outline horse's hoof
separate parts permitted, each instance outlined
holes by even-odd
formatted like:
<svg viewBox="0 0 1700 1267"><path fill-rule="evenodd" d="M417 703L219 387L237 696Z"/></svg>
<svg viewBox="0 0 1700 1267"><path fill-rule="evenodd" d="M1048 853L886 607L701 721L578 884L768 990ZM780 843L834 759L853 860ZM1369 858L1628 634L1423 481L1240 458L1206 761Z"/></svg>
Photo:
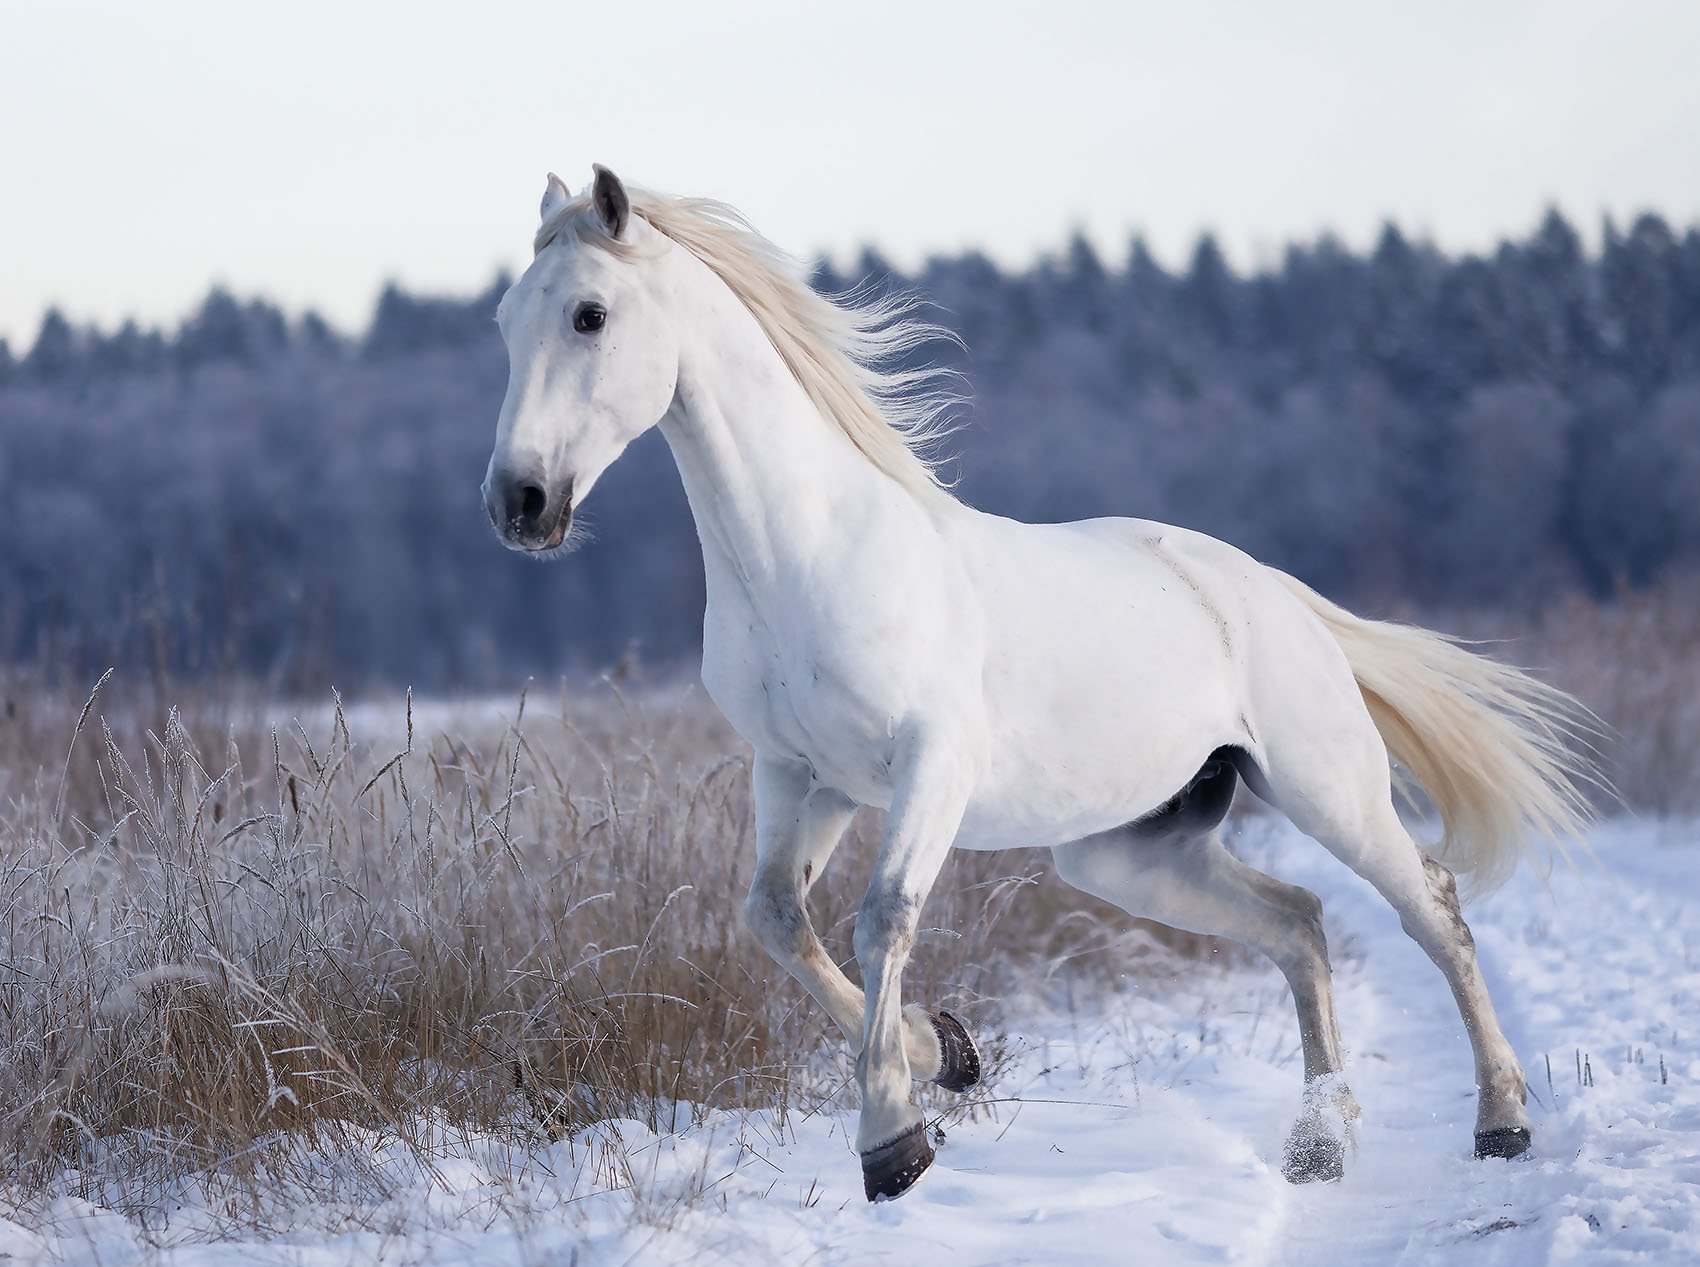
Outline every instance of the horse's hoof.
<svg viewBox="0 0 1700 1267"><path fill-rule="evenodd" d="M952 1013L943 1010L929 1015L940 1045L941 1057L940 1071L933 1079L934 1083L952 1092L965 1092L980 1083L982 1072L981 1060L976 1046L959 1019Z"/></svg>
<svg viewBox="0 0 1700 1267"><path fill-rule="evenodd" d="M1289 1182L1295 1184L1341 1180L1344 1173L1344 1146L1340 1140L1329 1134L1308 1133L1290 1137L1283 1151L1282 1173Z"/></svg>
<svg viewBox="0 0 1700 1267"><path fill-rule="evenodd" d="M932 1163L934 1154L923 1123L916 1123L889 1142L861 1154L866 1197L870 1201L895 1199L909 1190Z"/></svg>
<svg viewBox="0 0 1700 1267"><path fill-rule="evenodd" d="M1529 1128L1520 1126L1499 1128L1477 1132L1475 1136L1475 1156L1479 1159L1493 1158L1512 1159L1525 1153L1531 1146L1532 1136Z"/></svg>

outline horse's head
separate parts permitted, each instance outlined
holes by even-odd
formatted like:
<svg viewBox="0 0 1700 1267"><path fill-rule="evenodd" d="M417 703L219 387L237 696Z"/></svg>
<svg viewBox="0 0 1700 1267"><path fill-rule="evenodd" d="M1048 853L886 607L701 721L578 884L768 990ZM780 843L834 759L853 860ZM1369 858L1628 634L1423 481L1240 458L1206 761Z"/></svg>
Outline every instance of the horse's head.
<svg viewBox="0 0 1700 1267"><path fill-rule="evenodd" d="M591 191L575 199L560 179L551 173L542 201L535 260L499 302L497 321L508 351L511 372L483 489L486 511L505 545L542 556L569 550L573 513L602 473L636 437L658 423L673 402L679 363L677 334L665 298L665 271L652 266L668 243L632 209L629 196L616 175L597 165Z"/></svg>

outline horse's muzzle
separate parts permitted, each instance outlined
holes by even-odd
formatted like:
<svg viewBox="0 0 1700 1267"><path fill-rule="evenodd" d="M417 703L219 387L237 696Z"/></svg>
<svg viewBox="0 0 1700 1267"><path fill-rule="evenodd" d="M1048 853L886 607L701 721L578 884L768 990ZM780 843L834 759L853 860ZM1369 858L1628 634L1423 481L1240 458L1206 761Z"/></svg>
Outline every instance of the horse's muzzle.
<svg viewBox="0 0 1700 1267"><path fill-rule="evenodd" d="M498 535L509 548L532 553L554 551L565 542L573 517L572 497L573 485L569 478L562 486L555 487L539 473L504 472L491 475L483 487L485 510Z"/></svg>

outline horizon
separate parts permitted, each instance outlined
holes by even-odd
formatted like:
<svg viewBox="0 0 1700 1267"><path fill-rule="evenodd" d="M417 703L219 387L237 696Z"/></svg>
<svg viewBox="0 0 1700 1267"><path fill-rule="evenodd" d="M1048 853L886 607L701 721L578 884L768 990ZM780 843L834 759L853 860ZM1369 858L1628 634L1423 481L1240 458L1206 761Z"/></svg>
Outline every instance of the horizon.
<svg viewBox="0 0 1700 1267"><path fill-rule="evenodd" d="M1434 250L1450 262L1486 257L1531 241L1554 212L1577 236L1586 259L1597 260L1604 246L1607 229L1626 235L1645 216L1661 220L1677 239L1700 231L1700 216L1680 222L1653 208L1634 211L1620 220L1607 212L1592 226L1581 223L1562 208L1550 205L1542 209L1524 230L1502 235L1476 249L1451 249L1394 221L1384 221L1364 242L1351 241L1325 226L1313 235L1275 243L1265 257L1248 263L1235 260L1211 229L1201 229L1176 259L1151 250L1159 266L1171 277L1185 277L1197 248L1207 239L1215 240L1236 279L1249 280L1279 273L1287 251L1316 249L1327 243L1342 245L1354 258L1369 260L1386 230L1395 230L1414 248ZM29 354L49 316L58 313L77 331L109 339L130 325L142 333L173 337L202 310L212 296L224 294L241 304L259 304L281 313L296 328L309 319L319 320L341 338L355 343L370 335L383 295L393 289L414 300L466 303L523 271L499 263L483 281L456 291L415 288L397 277L380 280L359 320L351 324L334 319L313 301L298 307L283 304L272 294L234 289L217 280L209 282L200 296L179 312L148 322L129 314L108 322L82 320L55 304L43 310L24 339L16 341L0 331L0 342L19 362ZM1080 229L1066 229L1055 244L1040 247L1028 260L1002 261L970 244L954 250L925 250L902 272L915 273L932 263L981 254L990 259L1003 275L1015 276L1064 261ZM828 265L840 273L852 273L869 251L897 263L879 242L867 242L831 255L820 253L801 257L805 265ZM1109 273L1122 274L1135 245L1151 246L1137 229L1115 250L1085 238Z"/></svg>
<svg viewBox="0 0 1700 1267"><path fill-rule="evenodd" d="M1700 165L1671 160L1693 147L1687 120L1700 116L1700 10L1663 0L1637 0L1603 20L1587 3L1440 4L1415 17L1317 0L1278 12L1245 2L1194 10L1056 2L776 11L759 4L631 3L614 12L515 2L469 18L444 0L393 10L307 2L285 14L184 0L145 11L114 3L27 5L13 11L0 57L0 105L15 121L0 149L13 191L0 241L0 337L27 348L51 307L80 327L172 326L214 288L321 315L342 332L364 327L387 280L412 293L465 295L525 262L545 171L557 169L576 190L596 159L638 185L726 199L793 255L842 261L871 244L905 270L927 256L978 249L1003 268L1026 268L1079 231L1110 261L1137 232L1172 270L1207 231L1242 273L1326 232L1361 252L1387 221L1455 256L1527 233L1556 205L1592 246L1604 216L1624 226L1645 209L1683 227L1700 219Z"/></svg>

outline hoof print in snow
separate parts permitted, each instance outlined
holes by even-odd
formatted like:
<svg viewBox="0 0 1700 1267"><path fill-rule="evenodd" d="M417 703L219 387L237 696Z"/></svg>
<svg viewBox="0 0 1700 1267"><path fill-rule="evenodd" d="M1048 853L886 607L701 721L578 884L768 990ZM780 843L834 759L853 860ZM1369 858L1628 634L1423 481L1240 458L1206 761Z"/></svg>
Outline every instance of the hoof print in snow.
<svg viewBox="0 0 1700 1267"><path fill-rule="evenodd" d="M1290 1182L1295 1184L1341 1180L1344 1172L1344 1145L1330 1134L1307 1134L1290 1137L1283 1154L1282 1174Z"/></svg>
<svg viewBox="0 0 1700 1267"><path fill-rule="evenodd" d="M981 1059L976 1046L960 1020L947 1010L928 1014L941 1047L941 1067L933 1082L947 1090L960 1093L969 1090L980 1082L982 1073Z"/></svg>
<svg viewBox="0 0 1700 1267"><path fill-rule="evenodd" d="M865 1192L869 1201L897 1198L909 1190L932 1163L934 1155L923 1124L917 1123L890 1141L862 1154Z"/></svg>
<svg viewBox="0 0 1700 1267"><path fill-rule="evenodd" d="M1509 1127L1477 1132L1475 1136L1475 1156L1479 1159L1494 1158L1511 1159L1520 1156L1530 1148L1532 1140L1531 1131L1526 1127Z"/></svg>

